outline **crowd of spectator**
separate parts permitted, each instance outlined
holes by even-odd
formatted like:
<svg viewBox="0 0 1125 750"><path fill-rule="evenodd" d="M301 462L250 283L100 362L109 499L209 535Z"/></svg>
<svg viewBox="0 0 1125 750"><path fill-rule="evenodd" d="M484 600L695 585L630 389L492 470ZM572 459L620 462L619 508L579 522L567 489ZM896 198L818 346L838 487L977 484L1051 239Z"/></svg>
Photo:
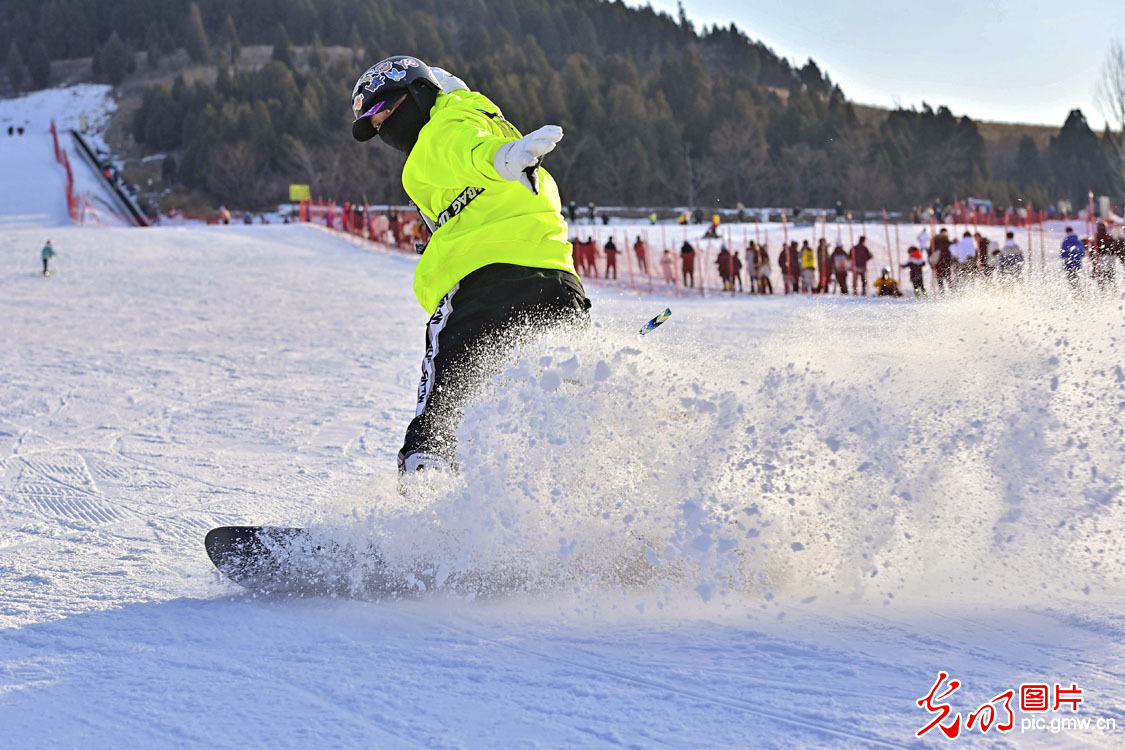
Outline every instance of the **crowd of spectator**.
<svg viewBox="0 0 1125 750"><path fill-rule="evenodd" d="M885 265L875 274L868 273L874 257L863 234L848 248L841 237L783 242L775 254L767 243L749 239L743 249L731 249L719 238L719 252L711 258L724 292L769 295L775 294L772 276L775 265L782 278L777 294L817 294L902 296L897 270ZM932 234L924 227L907 249L906 260L899 265L917 297L925 295L934 287L944 293L976 279L1015 280L1024 277L1028 261L1013 231L1006 231L1004 241L998 245L978 231L964 230L958 238L945 226ZM571 236L576 269L583 278L620 279L621 252L633 251L625 270L663 283L665 290L698 288L704 255L686 236L680 248L678 260L672 248L660 250L659 258L650 258L650 245L640 234L623 250L612 235L600 243L592 231ZM415 212L391 208L374 211L345 202L342 209L331 207L323 215L324 225L402 248L423 248L429 232ZM1090 275L1103 287L1115 279L1117 261L1125 262L1125 238L1111 234L1105 223L1099 222L1094 236L1082 240L1069 226L1059 251L1063 272L1074 284L1080 281L1084 262L1089 258ZM588 206L588 225L596 225L598 214L593 205Z"/></svg>

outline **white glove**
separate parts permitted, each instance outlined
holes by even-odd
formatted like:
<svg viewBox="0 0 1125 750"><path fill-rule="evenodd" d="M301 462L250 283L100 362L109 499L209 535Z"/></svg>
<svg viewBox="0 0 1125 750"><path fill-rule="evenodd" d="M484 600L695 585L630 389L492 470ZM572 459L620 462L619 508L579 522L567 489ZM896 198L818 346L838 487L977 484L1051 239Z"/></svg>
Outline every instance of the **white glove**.
<svg viewBox="0 0 1125 750"><path fill-rule="evenodd" d="M468 90L467 86L462 80L439 67L431 67L431 70L441 87L442 94L458 90Z"/></svg>
<svg viewBox="0 0 1125 750"><path fill-rule="evenodd" d="M519 181L537 196L539 191L538 169L542 157L554 149L563 136L561 127L554 125L546 125L516 141L504 144L497 152L494 161L495 168L500 177L507 180Z"/></svg>

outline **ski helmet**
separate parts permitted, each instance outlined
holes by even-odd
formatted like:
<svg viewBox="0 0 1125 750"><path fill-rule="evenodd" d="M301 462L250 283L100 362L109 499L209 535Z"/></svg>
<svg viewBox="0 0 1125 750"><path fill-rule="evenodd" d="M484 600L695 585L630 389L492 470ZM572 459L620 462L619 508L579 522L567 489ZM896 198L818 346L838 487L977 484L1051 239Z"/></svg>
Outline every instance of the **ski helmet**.
<svg viewBox="0 0 1125 750"><path fill-rule="evenodd" d="M378 135L391 146L408 153L412 147L422 126L428 121L430 110L442 88L428 65L412 56L391 56L372 66L359 77L352 91L352 110L355 118L352 128L353 137L358 141L366 141ZM407 98L377 132L369 118L383 107L391 106L405 94Z"/></svg>

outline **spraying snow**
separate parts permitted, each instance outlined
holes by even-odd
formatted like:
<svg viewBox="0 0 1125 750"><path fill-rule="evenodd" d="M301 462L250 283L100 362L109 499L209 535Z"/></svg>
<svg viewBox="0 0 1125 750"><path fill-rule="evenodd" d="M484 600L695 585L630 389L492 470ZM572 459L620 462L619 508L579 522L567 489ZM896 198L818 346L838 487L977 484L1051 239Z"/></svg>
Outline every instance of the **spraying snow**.
<svg viewBox="0 0 1125 750"><path fill-rule="evenodd" d="M42 229L8 231L0 239L0 447L0 725L13 746L273 746L297 743L378 746L646 745L799 747L908 745L930 717L916 705L942 669L966 684L952 702L962 712L1023 681L1076 681L1087 693L1081 716L1122 715L1121 516L1123 390L1120 291L1082 298L1052 283L927 301L793 298L674 299L594 291L594 326L581 335L546 334L504 359L459 428L462 473L419 504L398 495L393 456L411 415L426 315L410 298L410 258L368 252L305 226L51 230L60 254L50 280L37 275ZM253 597L216 576L200 544L207 528L236 523L309 524L361 544L376 541L392 566L423 560L439 594L381 603ZM1116 747L1114 733L1040 734L1041 744ZM675 315L643 339L636 329L667 305Z"/></svg>

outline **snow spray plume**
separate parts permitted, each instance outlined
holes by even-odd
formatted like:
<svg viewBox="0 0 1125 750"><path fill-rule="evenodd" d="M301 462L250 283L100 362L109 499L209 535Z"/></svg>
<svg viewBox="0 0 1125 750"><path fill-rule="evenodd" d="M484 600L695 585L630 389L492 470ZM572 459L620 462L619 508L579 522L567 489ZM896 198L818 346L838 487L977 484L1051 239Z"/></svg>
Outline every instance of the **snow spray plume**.
<svg viewBox="0 0 1125 750"><path fill-rule="evenodd" d="M407 567L427 559L429 587L464 589L465 582L505 589L652 587L693 591L705 600L732 590L759 592L762 586L791 597L837 596L884 602L907 595L987 601L1046 593L1118 594L1122 593L1125 377L1120 361L1123 304L1120 295L1077 294L1058 283L1038 282L1007 290L969 288L934 303L813 304L795 310L783 326L746 346L743 321L727 319L732 330L711 332L703 346L655 338L638 348L635 336L602 328L521 342L467 410L458 433L461 473L422 507L387 500L376 505L363 535L374 537L389 564Z"/></svg>

